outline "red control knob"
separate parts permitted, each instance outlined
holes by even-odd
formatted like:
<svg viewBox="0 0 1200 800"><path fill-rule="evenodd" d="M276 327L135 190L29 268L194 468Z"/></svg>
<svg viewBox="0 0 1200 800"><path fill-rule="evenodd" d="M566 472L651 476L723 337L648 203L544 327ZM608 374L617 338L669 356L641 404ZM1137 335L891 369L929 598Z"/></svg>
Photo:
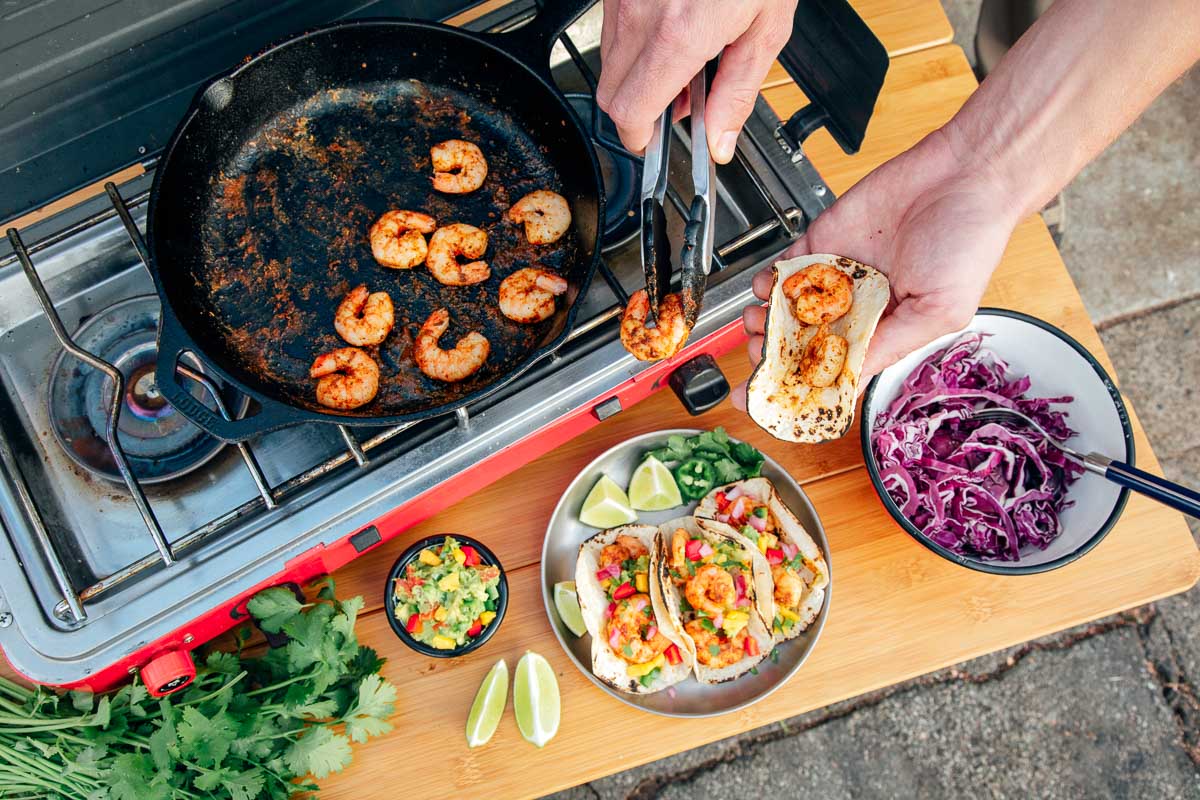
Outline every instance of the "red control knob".
<svg viewBox="0 0 1200 800"><path fill-rule="evenodd" d="M152 696L161 697L172 693L189 685L196 676L196 669L189 651L169 651L156 657L143 667L140 673L143 683Z"/></svg>

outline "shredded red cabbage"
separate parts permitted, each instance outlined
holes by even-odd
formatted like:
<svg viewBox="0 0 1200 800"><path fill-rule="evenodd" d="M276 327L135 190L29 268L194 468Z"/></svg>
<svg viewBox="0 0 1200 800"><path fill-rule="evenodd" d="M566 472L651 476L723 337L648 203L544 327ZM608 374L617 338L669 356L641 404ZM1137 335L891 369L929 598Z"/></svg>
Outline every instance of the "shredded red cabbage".
<svg viewBox="0 0 1200 800"><path fill-rule="evenodd" d="M1076 434L1067 424L1067 412L1051 409L1052 404L1072 403L1073 397L1042 398L1025 396L1032 384L1028 376L1010 379L1008 365L985 347L983 334L968 334L925 360L906 378L896 399L876 420L871 439L885 489L904 514L929 539L958 554L986 559L1017 561L1025 544L1044 549L1060 534L1059 514L1073 503L1065 499L1067 487L1085 471L1035 433L1020 426L965 419L968 410L1001 405L1027 414L1060 441Z"/></svg>

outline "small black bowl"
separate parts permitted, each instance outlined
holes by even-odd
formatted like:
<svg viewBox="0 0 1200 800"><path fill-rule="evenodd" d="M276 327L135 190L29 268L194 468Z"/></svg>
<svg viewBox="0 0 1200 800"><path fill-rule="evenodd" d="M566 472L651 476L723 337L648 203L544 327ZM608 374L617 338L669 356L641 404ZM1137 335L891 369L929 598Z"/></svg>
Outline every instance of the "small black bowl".
<svg viewBox="0 0 1200 800"><path fill-rule="evenodd" d="M389 571L385 584L384 606L389 624L398 638L415 651L424 655L437 658L448 658L460 656L476 650L492 637L504 619L508 602L508 587L504 569L494 554L477 540L454 533L445 533L427 537L414 543L402 553ZM440 545L448 535L460 543L474 547L480 556L481 563L497 566L500 570L497 601L496 616L481 634L457 649L447 650L434 648L412 637L395 614L394 596L393 591L395 579L403 573L408 563L424 549L433 545Z"/></svg>

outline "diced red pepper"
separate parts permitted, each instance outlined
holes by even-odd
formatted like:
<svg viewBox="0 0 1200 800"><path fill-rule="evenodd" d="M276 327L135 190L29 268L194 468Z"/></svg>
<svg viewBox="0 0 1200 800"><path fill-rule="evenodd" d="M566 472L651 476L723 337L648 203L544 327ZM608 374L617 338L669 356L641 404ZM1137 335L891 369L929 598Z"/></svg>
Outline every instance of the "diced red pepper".
<svg viewBox="0 0 1200 800"><path fill-rule="evenodd" d="M752 636L747 635L744 642L744 649L747 655L751 657L758 656L760 651L756 639Z"/></svg>
<svg viewBox="0 0 1200 800"><path fill-rule="evenodd" d="M705 544L702 540L694 539L688 541L685 547L685 554L688 559L693 561L697 561L701 560L701 547Z"/></svg>
<svg viewBox="0 0 1200 800"><path fill-rule="evenodd" d="M481 620L477 619L471 627L467 631L467 635L470 637L478 636L482 631L484 626Z"/></svg>
<svg viewBox="0 0 1200 800"><path fill-rule="evenodd" d="M784 555L782 549L776 548L769 548L765 551L765 555L768 561L772 566L777 565L782 563L784 559Z"/></svg>
<svg viewBox="0 0 1200 800"><path fill-rule="evenodd" d="M664 655L667 662L672 665L677 665L681 663L682 659L679 651L677 645L672 644L664 651Z"/></svg>
<svg viewBox="0 0 1200 800"><path fill-rule="evenodd" d="M476 566L480 564L480 557L476 549L469 545L462 545L460 549L464 554L465 558L464 563L465 566Z"/></svg>
<svg viewBox="0 0 1200 800"><path fill-rule="evenodd" d="M415 634L419 628L420 622L420 615L417 613L413 613L408 619L405 626L406 631L411 634Z"/></svg>
<svg viewBox="0 0 1200 800"><path fill-rule="evenodd" d="M629 582L625 582L616 588L613 593L613 598L616 600L622 600L636 593L636 588Z"/></svg>

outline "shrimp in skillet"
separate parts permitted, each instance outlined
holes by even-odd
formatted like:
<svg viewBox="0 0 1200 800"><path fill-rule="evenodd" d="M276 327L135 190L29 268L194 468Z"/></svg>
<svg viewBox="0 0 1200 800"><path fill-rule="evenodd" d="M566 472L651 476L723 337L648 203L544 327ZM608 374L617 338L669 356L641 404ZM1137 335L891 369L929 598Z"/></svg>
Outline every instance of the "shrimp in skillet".
<svg viewBox="0 0 1200 800"><path fill-rule="evenodd" d="M490 345L486 337L474 330L461 338L452 349L442 349L438 342L449 326L449 311L444 308L439 308L431 314L421 327L414 346L414 358L420 370L431 378L445 382L457 382L469 377L482 367L490 351Z"/></svg>
<svg viewBox="0 0 1200 800"><path fill-rule="evenodd" d="M571 221L571 213L566 200L560 194L547 190L535 190L522 198L506 212L506 217L519 224L524 224L527 241L534 244L548 244L557 241L569 228Z"/></svg>
<svg viewBox="0 0 1200 800"><path fill-rule="evenodd" d="M536 268L523 268L506 277L499 286L498 295L499 306L503 314L516 322L530 324L540 322L552 316L555 311L555 297L565 293L570 286L562 276L548 270Z"/></svg>
<svg viewBox="0 0 1200 800"><path fill-rule="evenodd" d="M669 294L664 297L658 309L656 327L650 328L645 325L649 310L649 302L646 290L639 290L631 296L624 312L620 328L621 340L626 349L638 359L645 361L660 360L675 354L684 344L688 335L688 328L684 316L681 298L678 294Z"/></svg>
<svg viewBox="0 0 1200 800"><path fill-rule="evenodd" d="M428 248L424 235L433 233L436 227L434 218L423 213L401 210L392 210L383 214L369 229L369 239L374 257L382 266L400 269L410 269L420 265L426 259Z"/></svg>
<svg viewBox="0 0 1200 800"><path fill-rule="evenodd" d="M355 347L344 347L317 357L310 368L310 377L319 378L316 389L316 397L320 404L333 409L342 410L354 409L371 401L378 391L380 371L377 363L364 351Z"/></svg>
<svg viewBox="0 0 1200 800"><path fill-rule="evenodd" d="M385 292L370 292L364 283L352 289L343 300L335 313L334 326L338 334L348 343L356 346L375 345L383 341L394 327L394 307L389 294Z"/></svg>
<svg viewBox="0 0 1200 800"><path fill-rule="evenodd" d="M430 240L427 265L432 275L442 284L456 286L476 284L487 279L491 273L486 261L479 260L460 262L458 256L463 256L469 259L478 259L487 251L488 237L485 231L465 223L454 223L437 229Z"/></svg>
<svg viewBox="0 0 1200 800"><path fill-rule="evenodd" d="M847 313L852 305L854 284L850 276L834 267L826 264L815 263L800 270L785 280L782 289L785 295L792 301L795 315L803 324L816 325L832 322Z"/></svg>
<svg viewBox="0 0 1200 800"><path fill-rule="evenodd" d="M453 139L434 145L431 149L431 159L434 171L433 180L433 187L436 191L452 194L463 194L477 190L483 183L488 173L488 164L480 148L475 144L462 140Z"/></svg>
<svg viewBox="0 0 1200 800"><path fill-rule="evenodd" d="M827 387L833 384L841 373L845 362L848 350L848 343L845 338L829 332L826 325L822 324L806 346L798 364L798 376L802 382L814 387Z"/></svg>

